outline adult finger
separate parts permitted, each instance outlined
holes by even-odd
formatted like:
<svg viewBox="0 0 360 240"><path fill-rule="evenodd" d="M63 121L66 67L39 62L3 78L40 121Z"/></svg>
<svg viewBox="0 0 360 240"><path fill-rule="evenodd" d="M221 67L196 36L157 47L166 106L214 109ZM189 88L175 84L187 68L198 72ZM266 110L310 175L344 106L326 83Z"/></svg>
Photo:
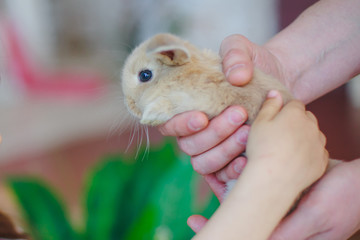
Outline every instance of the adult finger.
<svg viewBox="0 0 360 240"><path fill-rule="evenodd" d="M204 113L200 112L193 111L189 112L181 113L177 115L158 128L161 133L166 136L178 136L178 137L191 135L205 128L208 124L208 119L207 117Z"/></svg>
<svg viewBox="0 0 360 240"><path fill-rule="evenodd" d="M279 92L275 90L270 90L267 96L267 100L264 103L255 120L255 122L265 120L269 120L273 119L280 110L282 106L283 102L282 98Z"/></svg>
<svg viewBox="0 0 360 240"><path fill-rule="evenodd" d="M314 217L309 218L309 212L305 210L300 211L296 209L292 214L285 218L274 231L271 236L269 240L282 240L287 239L300 240L307 239L318 232L319 223L318 218Z"/></svg>
<svg viewBox="0 0 360 240"><path fill-rule="evenodd" d="M193 215L189 217L187 221L188 226L196 233L197 233L201 230L208 220L204 217L200 215Z"/></svg>
<svg viewBox="0 0 360 240"><path fill-rule="evenodd" d="M216 177L217 177L219 181L226 182L227 182L230 180L232 180L237 179L245 167L247 162L247 161L246 157L242 156L241 156L239 157L238 157L232 161L224 168L217 172L216 173Z"/></svg>
<svg viewBox="0 0 360 240"><path fill-rule="evenodd" d="M224 200L224 195L226 191L226 184L222 182L219 181L215 175L215 174L204 175L204 179L207 183L218 199L220 203Z"/></svg>
<svg viewBox="0 0 360 240"><path fill-rule="evenodd" d="M226 166L230 162L235 158L245 151L248 135L251 127L247 125L243 125L238 129L229 137L215 147L199 155L195 156L191 158L191 162L194 170L203 175L218 171Z"/></svg>
<svg viewBox="0 0 360 240"><path fill-rule="evenodd" d="M253 70L254 68L252 59L251 42L245 37L241 35L235 34L227 37L222 41L220 49L220 55L223 60L223 71L225 74L228 81L232 84L237 86L241 86L247 84L251 79L253 75Z"/></svg>
<svg viewBox="0 0 360 240"><path fill-rule="evenodd" d="M218 116L211 120L207 128L201 131L196 134L178 139L178 143L181 149L187 154L191 156L198 155L214 147L220 143L238 129L247 119L247 115L245 109L239 106L231 106Z"/></svg>

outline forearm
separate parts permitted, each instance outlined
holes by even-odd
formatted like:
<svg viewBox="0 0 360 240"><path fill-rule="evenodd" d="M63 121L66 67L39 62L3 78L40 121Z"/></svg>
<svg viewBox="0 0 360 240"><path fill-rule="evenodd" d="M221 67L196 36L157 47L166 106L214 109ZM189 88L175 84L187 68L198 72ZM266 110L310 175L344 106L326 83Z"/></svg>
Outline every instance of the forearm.
<svg viewBox="0 0 360 240"><path fill-rule="evenodd" d="M354 233L360 229L360 204L356 204L360 202L360 193L358 189L360 189L360 180L359 176L360 172L360 158L350 161L349 163L348 171L348 174L346 175L350 176L349 184L348 186L353 190L350 194L350 195L351 196L347 197L352 199L352 203L349 204L349 206L355 206L351 208L352 212L355 216L354 218L351 217L343 219L345 223L353 232ZM346 203L343 204L346 205Z"/></svg>
<svg viewBox="0 0 360 240"><path fill-rule="evenodd" d="M271 51L283 67L283 79L288 88L292 91L295 97L307 103L313 100L343 84L356 75L360 73L360 1L356 0L348 0L344 1L334 0L322 0L317 3L308 9L295 20L290 26L286 28L265 44L265 47Z"/></svg>
<svg viewBox="0 0 360 240"><path fill-rule="evenodd" d="M289 209L298 193L292 187L281 185L288 183L273 181L274 176L266 176L270 172L264 170L261 174L257 169L255 173L251 170L257 168L246 168L227 198L212 217L202 230L198 233L194 239L200 240L201 239L222 239L226 240L235 239L260 240L268 238L274 229ZM285 192L284 189L290 190Z"/></svg>

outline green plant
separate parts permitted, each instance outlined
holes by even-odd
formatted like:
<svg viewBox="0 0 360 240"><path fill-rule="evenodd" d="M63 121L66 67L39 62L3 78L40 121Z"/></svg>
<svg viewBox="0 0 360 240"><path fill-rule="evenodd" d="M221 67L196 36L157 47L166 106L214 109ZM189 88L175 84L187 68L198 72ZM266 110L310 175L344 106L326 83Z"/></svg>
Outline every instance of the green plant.
<svg viewBox="0 0 360 240"><path fill-rule="evenodd" d="M199 196L200 177L193 171L188 157L180 153L172 142L167 141L159 148L150 150L142 161L144 150L134 162L134 156L107 156L91 173L88 178L84 199L85 225L84 229L76 229L72 226L60 201L45 184L33 179L15 178L9 179L9 184L16 196L24 212L24 216L28 223L30 232L34 239L41 240L81 240L101 240L124 239L128 240L147 239L163 240L168 239L190 239L193 235L192 231L186 226L186 220L192 213L203 214L209 217L218 206L218 202L212 194L208 195L205 201L199 201L205 197Z"/></svg>

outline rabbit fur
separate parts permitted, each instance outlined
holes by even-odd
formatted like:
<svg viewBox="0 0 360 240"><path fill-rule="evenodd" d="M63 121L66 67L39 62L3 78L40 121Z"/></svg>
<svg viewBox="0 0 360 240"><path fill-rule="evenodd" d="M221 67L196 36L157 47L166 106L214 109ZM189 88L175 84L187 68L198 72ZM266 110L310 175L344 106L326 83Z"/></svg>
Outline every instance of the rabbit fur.
<svg viewBox="0 0 360 240"><path fill-rule="evenodd" d="M187 111L196 110L206 113L210 119L220 114L226 108L232 105L242 105L248 112L248 124L253 121L266 97L268 91L274 89L280 92L286 104L292 97L288 90L276 79L256 69L251 82L242 87L234 86L227 82L222 71L221 60L218 55L209 50L200 50L191 44L171 34L158 34L138 46L126 60L122 74L122 87L127 108L143 124L156 126L164 123L177 114ZM139 73L144 70L152 71L152 79L147 82L139 82Z"/></svg>
<svg viewBox="0 0 360 240"><path fill-rule="evenodd" d="M125 63L122 73L122 88L125 99L125 103L130 113L140 120L141 124L156 126L166 122L177 114L187 111L195 110L204 112L210 119L220 114L223 110L232 105L241 105L247 110L248 116L247 124L251 124L254 120L270 90L278 90L281 94L285 104L293 98L289 91L275 78L255 68L252 80L246 85L241 87L232 85L226 80L219 55L209 50L201 50L190 43L170 34L157 34L141 44L130 54ZM144 70L152 76L145 81L141 81L141 74ZM228 193L236 181L232 180L227 183ZM328 169L340 162L331 159Z"/></svg>

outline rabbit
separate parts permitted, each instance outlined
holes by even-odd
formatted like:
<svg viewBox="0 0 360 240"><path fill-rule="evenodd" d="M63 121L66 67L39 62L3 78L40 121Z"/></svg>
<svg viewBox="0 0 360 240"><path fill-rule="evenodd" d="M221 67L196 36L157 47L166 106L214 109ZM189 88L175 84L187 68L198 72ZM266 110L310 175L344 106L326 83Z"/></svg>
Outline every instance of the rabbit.
<svg viewBox="0 0 360 240"><path fill-rule="evenodd" d="M147 40L134 49L125 62L122 74L122 88L127 108L132 115L139 119L141 124L156 126L166 122L177 114L187 111L195 110L204 112L210 119L218 115L226 108L232 105L241 105L247 110L248 116L247 124L252 124L269 90L278 90L281 94L285 105L293 98L289 90L276 79L255 68L252 80L246 85L241 87L230 85L222 71L221 58L210 50L200 50L188 42L170 34L162 33ZM234 184L234 180L227 182L228 193ZM339 161L331 160L329 167L334 165Z"/></svg>
<svg viewBox="0 0 360 240"><path fill-rule="evenodd" d="M276 89L281 93L285 103L292 99L290 92L276 79L255 68L254 76L250 83L242 87L236 87L227 82L222 71L220 56L209 50L200 50L191 44L171 34L158 34L138 46L126 60L122 74L122 87L127 108L136 118L140 119L141 124L156 126L164 123L179 113L192 110L202 111L211 119L219 114L230 105L241 105L248 111L248 123L251 124L255 118L269 90Z"/></svg>

